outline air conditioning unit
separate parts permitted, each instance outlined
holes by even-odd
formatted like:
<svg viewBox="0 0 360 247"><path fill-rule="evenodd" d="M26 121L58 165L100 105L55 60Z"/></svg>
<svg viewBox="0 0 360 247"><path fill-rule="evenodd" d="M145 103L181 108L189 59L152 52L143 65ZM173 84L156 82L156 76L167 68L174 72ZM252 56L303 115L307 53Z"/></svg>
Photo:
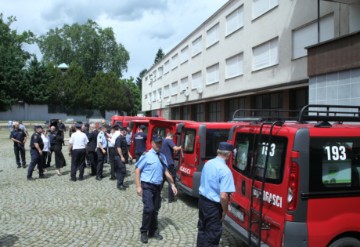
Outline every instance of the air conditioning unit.
<svg viewBox="0 0 360 247"><path fill-rule="evenodd" d="M188 89L187 88L184 92L184 94L187 98L190 94L190 93Z"/></svg>
<svg viewBox="0 0 360 247"><path fill-rule="evenodd" d="M151 106L151 102L152 103L150 99L148 101L149 106L150 104Z"/></svg>
<svg viewBox="0 0 360 247"><path fill-rule="evenodd" d="M162 101L161 98L158 98L157 101L158 102L160 103Z"/></svg>
<svg viewBox="0 0 360 247"><path fill-rule="evenodd" d="M202 86L198 86L200 87L197 87L197 92L198 94L202 94L203 93L203 89Z"/></svg>

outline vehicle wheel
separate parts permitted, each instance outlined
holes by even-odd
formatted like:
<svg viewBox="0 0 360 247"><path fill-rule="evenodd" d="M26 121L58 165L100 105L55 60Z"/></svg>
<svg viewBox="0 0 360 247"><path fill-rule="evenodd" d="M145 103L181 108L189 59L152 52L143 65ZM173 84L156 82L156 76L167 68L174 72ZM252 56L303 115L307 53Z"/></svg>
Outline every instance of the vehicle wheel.
<svg viewBox="0 0 360 247"><path fill-rule="evenodd" d="M346 237L339 239L329 245L329 247L360 247L360 241L358 239L350 237Z"/></svg>

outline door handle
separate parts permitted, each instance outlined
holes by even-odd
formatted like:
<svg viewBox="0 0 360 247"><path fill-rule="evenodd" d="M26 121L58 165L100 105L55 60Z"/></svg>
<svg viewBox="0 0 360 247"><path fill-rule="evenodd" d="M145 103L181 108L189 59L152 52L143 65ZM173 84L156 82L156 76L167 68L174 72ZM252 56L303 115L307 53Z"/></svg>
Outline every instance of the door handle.
<svg viewBox="0 0 360 247"><path fill-rule="evenodd" d="M241 189L242 195L245 195L246 189L246 184L244 179L241 184Z"/></svg>

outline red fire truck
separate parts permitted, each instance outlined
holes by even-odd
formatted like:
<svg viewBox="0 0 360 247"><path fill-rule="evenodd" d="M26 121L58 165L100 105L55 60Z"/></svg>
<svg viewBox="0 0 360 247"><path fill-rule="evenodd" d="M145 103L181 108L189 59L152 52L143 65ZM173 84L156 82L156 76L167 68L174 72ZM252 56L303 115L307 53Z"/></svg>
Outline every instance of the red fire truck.
<svg viewBox="0 0 360 247"><path fill-rule="evenodd" d="M182 153L176 179L177 187L188 195L195 197L199 197L199 189L201 173L203 167L206 161L217 156L217 152L218 142L227 141L230 129L240 123L218 122L186 122L182 128L181 135Z"/></svg>
<svg viewBox="0 0 360 247"><path fill-rule="evenodd" d="M119 124L122 127L127 127L132 120L147 120L154 119L156 120L163 119L165 118L159 117L151 117L133 116L121 116L115 115L111 117L111 125Z"/></svg>
<svg viewBox="0 0 360 247"><path fill-rule="evenodd" d="M230 132L228 141L235 146L234 154L229 163L235 182L236 192L232 194L225 222L226 226L237 233L251 246L328 246L332 247L353 246L360 246L360 126L354 122L360 122L360 107L345 106L310 105L303 108L300 113L297 121L274 121L270 122L262 121L251 124L234 126ZM347 124L342 122L352 122Z"/></svg>

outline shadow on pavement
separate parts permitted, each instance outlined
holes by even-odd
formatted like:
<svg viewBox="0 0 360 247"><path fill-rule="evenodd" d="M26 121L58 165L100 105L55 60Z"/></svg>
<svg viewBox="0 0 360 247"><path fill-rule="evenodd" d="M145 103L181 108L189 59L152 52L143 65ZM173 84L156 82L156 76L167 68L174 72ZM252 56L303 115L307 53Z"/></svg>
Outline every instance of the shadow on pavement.
<svg viewBox="0 0 360 247"><path fill-rule="evenodd" d="M14 244L20 239L15 235L9 234L11 235L4 235L0 236L0 246L9 247L16 245Z"/></svg>
<svg viewBox="0 0 360 247"><path fill-rule="evenodd" d="M177 196L177 199L182 201L188 206L194 208L198 208L198 198L192 197L180 191Z"/></svg>

